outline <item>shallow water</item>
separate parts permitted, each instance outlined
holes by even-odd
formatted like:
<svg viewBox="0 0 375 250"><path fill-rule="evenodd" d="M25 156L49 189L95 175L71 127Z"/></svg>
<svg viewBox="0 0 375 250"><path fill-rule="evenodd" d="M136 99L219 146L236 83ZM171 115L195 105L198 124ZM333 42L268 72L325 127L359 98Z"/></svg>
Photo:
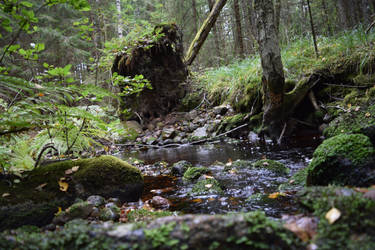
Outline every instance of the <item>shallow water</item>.
<svg viewBox="0 0 375 250"><path fill-rule="evenodd" d="M134 157L144 161L146 165L143 169L145 177L145 188L142 200L147 200L156 195L169 199L172 203L171 210L180 211L184 213L202 213L211 214L244 211L263 210L270 216L278 217L283 213L290 213L294 211L293 194L289 194L274 200L269 199L259 202L260 197L266 197L270 194L277 192L280 184L285 183L292 174L304 167L310 162L314 148L319 144L319 140L311 140L307 143L300 139L301 145L296 144L285 147L281 147L269 144L265 145L253 144L245 142L235 143L222 142L204 145L186 145L176 148L167 148L134 153L124 153L123 158ZM169 176L166 165L158 164L159 161L164 161L170 166L174 163L183 160L189 161L194 165L200 165L208 168L209 174L219 181L225 193L199 196L194 195L190 193L194 183L184 183L181 178ZM266 169L255 169L250 167L252 162L265 158L275 160L285 164L291 170L289 175L280 176ZM238 160L248 161L245 166L229 172L223 170L228 162L234 163ZM250 197L257 197L254 199L247 199Z"/></svg>

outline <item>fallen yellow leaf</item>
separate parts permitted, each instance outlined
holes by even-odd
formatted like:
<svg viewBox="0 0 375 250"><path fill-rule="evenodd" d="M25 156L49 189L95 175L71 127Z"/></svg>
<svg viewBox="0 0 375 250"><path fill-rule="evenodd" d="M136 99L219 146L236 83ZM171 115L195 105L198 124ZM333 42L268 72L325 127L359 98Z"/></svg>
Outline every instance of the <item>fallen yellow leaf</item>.
<svg viewBox="0 0 375 250"><path fill-rule="evenodd" d="M68 183L64 181L66 179L64 178L60 178L59 182L58 183L60 187L60 190L64 192L67 192L69 185Z"/></svg>
<svg viewBox="0 0 375 250"><path fill-rule="evenodd" d="M336 221L341 217L341 213L340 210L336 209L337 208L332 208L330 211L329 210L325 216L326 219L328 220L329 224L333 224Z"/></svg>
<svg viewBox="0 0 375 250"><path fill-rule="evenodd" d="M371 116L371 115L368 111L365 115L367 118Z"/></svg>
<svg viewBox="0 0 375 250"><path fill-rule="evenodd" d="M284 193L279 192L275 192L275 193L270 194L269 193L268 198L273 199L275 199L279 197L280 196L286 196L286 194Z"/></svg>
<svg viewBox="0 0 375 250"><path fill-rule="evenodd" d="M55 214L55 216L60 215L58 214L62 213L62 208L60 207L58 207L58 210Z"/></svg>

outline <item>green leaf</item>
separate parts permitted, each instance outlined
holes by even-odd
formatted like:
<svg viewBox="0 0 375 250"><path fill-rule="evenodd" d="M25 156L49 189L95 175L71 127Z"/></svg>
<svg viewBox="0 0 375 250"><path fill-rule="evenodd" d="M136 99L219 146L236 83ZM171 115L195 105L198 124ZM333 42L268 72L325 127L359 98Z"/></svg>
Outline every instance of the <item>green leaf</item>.
<svg viewBox="0 0 375 250"><path fill-rule="evenodd" d="M33 4L27 1L22 1L20 4L24 6L29 8L33 7Z"/></svg>
<svg viewBox="0 0 375 250"><path fill-rule="evenodd" d="M20 47L20 45L18 44L14 44L16 45L11 45L8 50L9 52L13 52L18 50Z"/></svg>

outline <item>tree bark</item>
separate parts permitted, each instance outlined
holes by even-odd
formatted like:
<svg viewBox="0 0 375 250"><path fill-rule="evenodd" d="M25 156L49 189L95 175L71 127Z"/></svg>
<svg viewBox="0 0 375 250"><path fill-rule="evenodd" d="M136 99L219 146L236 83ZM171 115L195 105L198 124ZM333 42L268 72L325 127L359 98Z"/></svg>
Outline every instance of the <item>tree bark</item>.
<svg viewBox="0 0 375 250"><path fill-rule="evenodd" d="M255 24L256 28L256 38L258 42L262 68L263 72L262 81L262 86L264 94L264 102L263 107L264 111L263 116L263 127L265 132L268 132L272 139L277 139L281 132L283 127L284 118L283 101L285 81L277 32L275 24L275 16L273 0L255 0L254 5L254 9L256 16Z"/></svg>
<svg viewBox="0 0 375 250"><path fill-rule="evenodd" d="M275 24L277 33L279 33L280 27L281 10L281 0L276 0L275 3Z"/></svg>
<svg viewBox="0 0 375 250"><path fill-rule="evenodd" d="M233 0L233 8L235 20L235 49L236 53L240 58L244 58L244 47L242 33L241 17L239 5L238 0Z"/></svg>
<svg viewBox="0 0 375 250"><path fill-rule="evenodd" d="M310 0L307 0L308 9L309 13L311 29L312 33L314 46L315 52L317 58L319 57L319 53L317 43L315 30L312 14L310 3Z"/></svg>
<svg viewBox="0 0 375 250"><path fill-rule="evenodd" d="M322 4L324 15L324 20L327 26L327 28L329 36L332 36L333 35L333 31L329 17L329 14L326 2L326 0L322 0Z"/></svg>
<svg viewBox="0 0 375 250"><path fill-rule="evenodd" d="M220 65L221 58L221 54L220 43L221 39L220 38L220 34L218 33L217 24L216 22L212 28L214 37L214 42L216 53L217 60L216 60ZM212 11L214 4L213 0L208 0L208 3L210 12Z"/></svg>
<svg viewBox="0 0 375 250"><path fill-rule="evenodd" d="M120 0L116 0L117 17L118 21L117 19L117 27L118 37L121 38L123 37L123 32L121 24L121 2Z"/></svg>
<svg viewBox="0 0 375 250"><path fill-rule="evenodd" d="M196 0L192 0L192 7L193 15L194 23L193 27L194 29L194 33L197 33L198 31L198 15L196 7Z"/></svg>
<svg viewBox="0 0 375 250"><path fill-rule="evenodd" d="M221 11L225 4L226 4L227 0L217 0L212 10L207 18L202 25L191 44L187 52L185 59L185 64L187 65L191 65L198 54L200 49L204 43L211 29L215 23Z"/></svg>
<svg viewBox="0 0 375 250"><path fill-rule="evenodd" d="M250 5L247 0L241 0L242 10L243 8L244 25L244 38L246 39L243 39L245 43L246 47L245 53L249 54L253 54L254 52L254 39L252 31L252 26L251 17L252 11L248 9L250 9Z"/></svg>

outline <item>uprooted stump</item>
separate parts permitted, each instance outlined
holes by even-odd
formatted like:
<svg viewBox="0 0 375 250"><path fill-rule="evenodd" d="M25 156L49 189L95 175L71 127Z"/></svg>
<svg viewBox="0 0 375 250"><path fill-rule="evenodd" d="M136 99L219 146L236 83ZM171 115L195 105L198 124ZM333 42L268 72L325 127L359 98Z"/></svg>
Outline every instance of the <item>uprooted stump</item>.
<svg viewBox="0 0 375 250"><path fill-rule="evenodd" d="M188 72L182 58L183 54L182 34L178 27L174 24L164 24L156 26L152 35L153 39L143 38L129 48L125 48L125 52L118 53L114 61L112 71L124 76L133 78L137 75L142 75L151 82L152 89L145 89L139 94L135 94L123 97L122 108L127 108L136 113L145 121L165 115L174 109L177 105L180 99L184 97L185 93L185 89L180 84L187 78ZM126 83L122 83L119 88L127 88Z"/></svg>

